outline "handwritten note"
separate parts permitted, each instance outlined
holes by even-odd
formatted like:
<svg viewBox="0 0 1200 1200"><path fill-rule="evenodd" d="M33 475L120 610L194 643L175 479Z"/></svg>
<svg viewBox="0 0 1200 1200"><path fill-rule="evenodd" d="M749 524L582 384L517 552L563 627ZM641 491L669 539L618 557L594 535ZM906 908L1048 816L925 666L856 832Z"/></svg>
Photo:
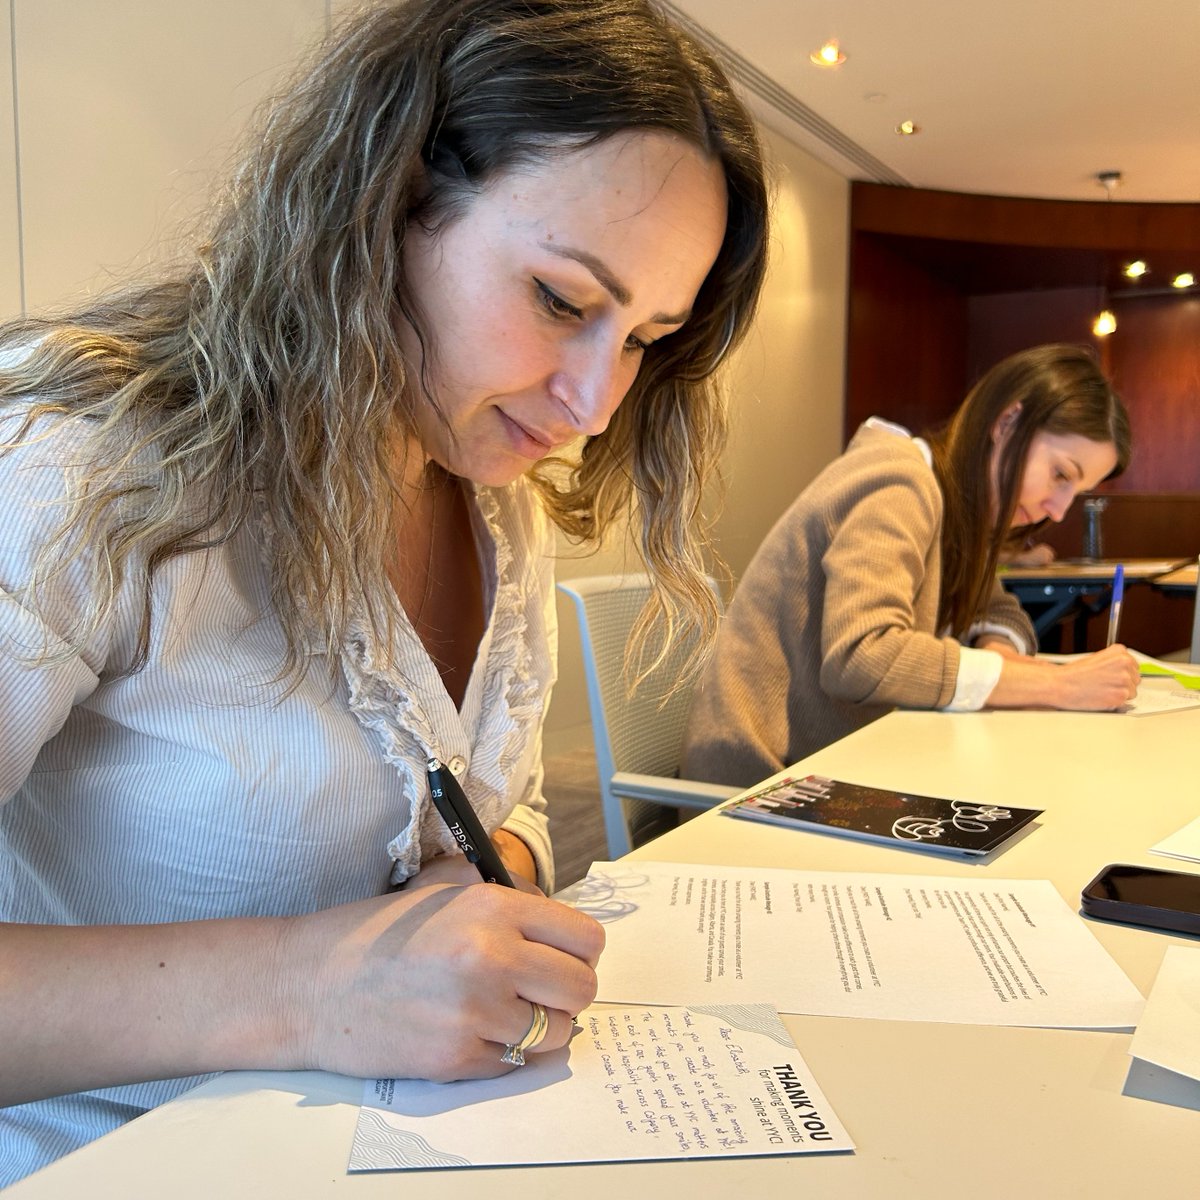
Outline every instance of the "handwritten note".
<svg viewBox="0 0 1200 1200"><path fill-rule="evenodd" d="M590 1008L579 1017L580 1032L564 1050L529 1056L528 1065L500 1078L444 1084L386 1079L367 1081L349 1164L350 1171L801 1154L853 1150L853 1143L816 1084L777 1013L770 1006L755 1004L710 1008Z"/></svg>
<svg viewBox="0 0 1200 1200"><path fill-rule="evenodd" d="M1164 684L1143 682L1134 698L1118 711L1134 716L1144 716L1193 708L1200 707L1200 692L1185 689L1173 683Z"/></svg>

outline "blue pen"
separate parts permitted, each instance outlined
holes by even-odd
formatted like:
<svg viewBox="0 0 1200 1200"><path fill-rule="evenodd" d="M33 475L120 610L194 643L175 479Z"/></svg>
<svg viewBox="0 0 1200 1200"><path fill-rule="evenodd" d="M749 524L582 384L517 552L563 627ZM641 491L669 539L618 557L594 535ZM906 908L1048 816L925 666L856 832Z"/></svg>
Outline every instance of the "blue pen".
<svg viewBox="0 0 1200 1200"><path fill-rule="evenodd" d="M1112 588L1112 593L1106 646L1110 646L1114 644L1117 638L1124 592L1124 570L1123 565L1118 565L1115 570Z"/></svg>

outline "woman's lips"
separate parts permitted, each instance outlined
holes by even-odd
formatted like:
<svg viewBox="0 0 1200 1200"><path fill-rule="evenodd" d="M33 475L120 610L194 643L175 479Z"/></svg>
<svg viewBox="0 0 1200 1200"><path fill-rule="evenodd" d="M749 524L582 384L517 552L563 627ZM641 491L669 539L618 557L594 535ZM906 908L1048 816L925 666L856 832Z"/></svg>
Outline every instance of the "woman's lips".
<svg viewBox="0 0 1200 1200"><path fill-rule="evenodd" d="M532 459L541 459L553 451L556 445L562 443L552 435L528 426L513 418L502 409L497 409L504 422L512 444L517 453Z"/></svg>

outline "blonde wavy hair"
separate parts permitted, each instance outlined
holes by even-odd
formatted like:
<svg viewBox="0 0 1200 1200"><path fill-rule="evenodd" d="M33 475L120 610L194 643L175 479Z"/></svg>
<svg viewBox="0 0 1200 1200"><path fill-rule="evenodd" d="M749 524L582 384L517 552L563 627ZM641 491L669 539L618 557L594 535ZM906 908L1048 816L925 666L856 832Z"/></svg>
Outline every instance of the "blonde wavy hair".
<svg viewBox="0 0 1200 1200"><path fill-rule="evenodd" d="M552 519L570 536L593 541L632 507L640 514L639 552L659 586L640 635L658 615L669 630L714 631L718 610L704 576L709 545L699 503L724 441L726 418L711 375L752 319L765 269L767 198L760 148L751 120L714 59L644 0L416 0L374 8L350 20L268 110L191 266L168 278L116 292L69 316L21 319L0 329L0 350L19 363L0 373L0 401L29 405L17 442L38 418L63 414L92 420L93 465L55 539L44 548L33 586L40 586L70 554L86 557L98 600L80 619L79 641L104 624L127 581L137 584L145 604L133 671L145 664L149 649L154 574L171 557L227 540L261 504L270 519L273 601L288 642L281 674L295 674L311 613L333 658L362 607L377 634L390 638L395 599L380 585L394 540L389 497L398 494L396 450L414 430L418 404L438 405L402 352L397 330L404 316L429 343L401 268L408 222L436 230L501 171L634 128L668 130L721 163L729 192L725 240L683 330L654 344L608 430L586 442L576 462L547 464L532 475Z"/></svg>

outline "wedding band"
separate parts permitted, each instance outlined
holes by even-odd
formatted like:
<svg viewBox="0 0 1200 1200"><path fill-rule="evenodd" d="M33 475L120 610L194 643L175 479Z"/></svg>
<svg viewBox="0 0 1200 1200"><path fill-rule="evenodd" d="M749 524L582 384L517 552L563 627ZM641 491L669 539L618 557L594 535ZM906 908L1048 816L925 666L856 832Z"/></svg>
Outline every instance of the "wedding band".
<svg viewBox="0 0 1200 1200"><path fill-rule="evenodd" d="M531 1002L532 1014L530 1026L520 1041L515 1044L507 1043L501 1058L501 1062L515 1066L525 1066L525 1051L535 1049L547 1035L549 1025L546 1009L538 1003Z"/></svg>

